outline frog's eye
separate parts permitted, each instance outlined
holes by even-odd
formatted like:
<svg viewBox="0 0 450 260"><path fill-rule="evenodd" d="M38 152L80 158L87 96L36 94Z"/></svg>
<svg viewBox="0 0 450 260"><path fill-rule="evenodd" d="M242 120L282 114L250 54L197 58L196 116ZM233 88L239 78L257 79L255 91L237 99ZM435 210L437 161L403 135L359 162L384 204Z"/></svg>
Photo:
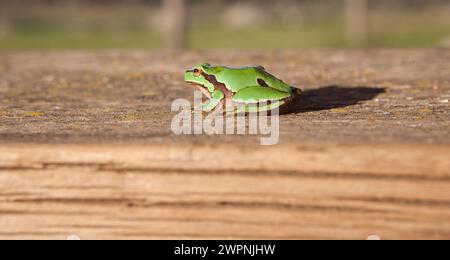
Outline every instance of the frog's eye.
<svg viewBox="0 0 450 260"><path fill-rule="evenodd" d="M193 70L194 75L195 77L199 77L202 73L201 69L196 68L196 69Z"/></svg>

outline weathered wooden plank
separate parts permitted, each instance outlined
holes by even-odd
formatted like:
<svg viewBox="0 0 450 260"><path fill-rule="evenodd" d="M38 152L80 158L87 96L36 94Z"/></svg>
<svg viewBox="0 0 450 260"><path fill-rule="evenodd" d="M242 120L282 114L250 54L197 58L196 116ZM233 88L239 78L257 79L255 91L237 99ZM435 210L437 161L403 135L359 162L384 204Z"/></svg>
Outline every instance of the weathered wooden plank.
<svg viewBox="0 0 450 260"><path fill-rule="evenodd" d="M207 154L229 150L227 146L180 147L146 146L63 146L53 145L31 146L10 145L0 148L0 214L0 238L49 238L62 239L74 233L84 239L130 238L189 238L290 239L324 238L363 239L374 233L385 239L425 239L450 238L450 175L448 161L449 147L423 146L406 147L398 146L375 147L327 145L322 147L272 148L278 152L264 150L251 152L242 147L230 155L225 154L212 160L205 160ZM414 156L407 151L415 150ZM244 153L247 160L241 160ZM264 163L263 154L268 161Z"/></svg>
<svg viewBox="0 0 450 260"><path fill-rule="evenodd" d="M193 88L183 81L183 72L195 64L206 61L233 66L260 64L287 82L304 90L301 101L297 104L296 113L280 117L280 144L298 144L319 142L381 144L386 143L415 143L450 144L449 132L450 64L450 51L443 49L425 49L421 50L361 50L345 51L339 50L281 51L277 50L255 51L210 51L177 53L165 52L142 52L118 51L104 52L28 53L0 54L0 143L10 142L21 143L85 143L110 142L162 144L184 142L207 143L241 143L252 144L255 138L238 136L172 136L169 126L175 113L170 112L171 103L180 97L193 101Z"/></svg>
<svg viewBox="0 0 450 260"><path fill-rule="evenodd" d="M314 238L363 238L375 233L383 238L449 238L449 165L449 65L450 51L431 50L388 50L232 51L172 52L38 53L13 53L0 55L0 238L48 238L63 239L72 234L87 238ZM184 83L181 75L186 68L204 60L226 65L262 65L291 84L305 90L293 113L280 116L280 145L262 148L256 136L174 136L171 132L171 102L178 98L192 98L192 89Z"/></svg>
<svg viewBox="0 0 450 260"><path fill-rule="evenodd" d="M385 175L402 177L421 178L448 178L450 173L449 149L448 145L366 145L362 144L356 145L322 144L318 143L309 145L282 145L270 147L225 145L191 145L187 144L173 145L69 145L53 145L11 144L0 147L0 167L22 167L34 169L63 166L86 166L109 170L133 170L160 169L184 171L206 171L217 170L240 171L279 171L288 173L292 171L346 174Z"/></svg>

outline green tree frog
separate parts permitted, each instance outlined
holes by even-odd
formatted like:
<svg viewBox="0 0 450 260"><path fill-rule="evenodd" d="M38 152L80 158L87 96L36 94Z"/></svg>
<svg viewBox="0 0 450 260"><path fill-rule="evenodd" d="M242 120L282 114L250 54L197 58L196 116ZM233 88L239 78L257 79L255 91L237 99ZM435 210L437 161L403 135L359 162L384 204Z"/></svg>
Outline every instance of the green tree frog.
<svg viewBox="0 0 450 260"><path fill-rule="evenodd" d="M213 66L208 63L194 66L194 69L186 71L185 76L185 81L194 85L202 91L209 99L207 102L202 105L203 112L210 112L216 108L223 107L228 101L234 103L241 104L246 107L246 112L256 112L269 111L291 102L300 92L300 90L290 86L268 72L262 66L254 67L246 67L234 68L222 66ZM265 105L258 104L265 101Z"/></svg>

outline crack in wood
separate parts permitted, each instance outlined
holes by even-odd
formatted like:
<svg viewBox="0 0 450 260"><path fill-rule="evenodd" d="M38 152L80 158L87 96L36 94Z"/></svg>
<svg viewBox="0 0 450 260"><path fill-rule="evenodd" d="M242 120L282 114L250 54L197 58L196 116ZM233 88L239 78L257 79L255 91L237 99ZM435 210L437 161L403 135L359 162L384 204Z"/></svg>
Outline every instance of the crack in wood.
<svg viewBox="0 0 450 260"><path fill-rule="evenodd" d="M98 164L94 163L41 163L42 167L28 167L24 166L10 167L0 167L0 171L24 171L45 170L63 168L91 168L95 171L100 172L131 173L170 174L221 175L262 176L307 178L332 179L348 179L387 180L423 181L436 182L450 182L450 176L445 175L437 176L424 175L408 174L400 174L390 173L392 174L360 173L320 172L288 171L284 170L273 171L275 170L257 169L204 169L168 168L150 167L142 168L128 167L112 166L115 164L105 163Z"/></svg>
<svg viewBox="0 0 450 260"><path fill-rule="evenodd" d="M441 207L446 207L450 209L450 201L444 199L442 200L436 200L414 199L409 199L389 197L338 197L336 198L340 200L353 201L357 201L375 203L382 203L391 204L404 205L419 206L436 207L443 208Z"/></svg>
<svg viewBox="0 0 450 260"><path fill-rule="evenodd" d="M208 202L148 202L144 199L121 199L99 198L94 199L90 198L22 198L18 199L13 199L9 202L16 203L50 203L73 204L93 204L98 205L125 204L129 207L152 208L162 207L185 208L228 208L226 207L252 209L259 208L294 211L322 211L345 212L377 213L384 213L385 211L342 206L326 206L304 205L299 204L277 203L251 202L238 202L230 201Z"/></svg>

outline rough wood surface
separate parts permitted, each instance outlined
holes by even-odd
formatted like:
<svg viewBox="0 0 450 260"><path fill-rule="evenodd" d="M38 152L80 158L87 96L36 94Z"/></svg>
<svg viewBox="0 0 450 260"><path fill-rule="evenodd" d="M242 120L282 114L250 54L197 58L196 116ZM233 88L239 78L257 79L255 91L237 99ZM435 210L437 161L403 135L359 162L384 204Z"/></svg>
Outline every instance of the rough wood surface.
<svg viewBox="0 0 450 260"><path fill-rule="evenodd" d="M275 239L307 238L362 239L375 234L384 239L450 239L450 133L448 100L450 96L450 50L388 50L356 51L312 50L308 51L229 51L170 53L121 52L91 53L30 53L0 54L0 238L64 239L73 234L85 239L187 238L206 239L214 238ZM281 138L279 146L260 147L256 136L175 136L170 133L170 103L178 97L191 98L192 89L183 84L182 71L192 65L204 61L228 65L260 64L292 84L305 90L295 112L281 117Z"/></svg>

